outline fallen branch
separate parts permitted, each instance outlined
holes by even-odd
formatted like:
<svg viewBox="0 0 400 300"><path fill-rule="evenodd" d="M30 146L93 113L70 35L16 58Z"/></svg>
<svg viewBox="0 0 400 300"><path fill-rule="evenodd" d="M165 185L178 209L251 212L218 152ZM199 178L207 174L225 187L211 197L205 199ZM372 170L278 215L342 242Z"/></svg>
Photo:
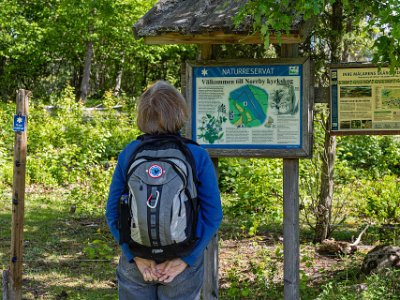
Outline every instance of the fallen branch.
<svg viewBox="0 0 400 300"><path fill-rule="evenodd" d="M367 230L371 224L367 224L366 226L361 232L357 238L355 242L351 243L344 241L337 241L330 239L323 240L321 244L319 246L316 251L320 254L323 255L347 255L355 253L358 249L358 245L361 241L361 239L363 235Z"/></svg>

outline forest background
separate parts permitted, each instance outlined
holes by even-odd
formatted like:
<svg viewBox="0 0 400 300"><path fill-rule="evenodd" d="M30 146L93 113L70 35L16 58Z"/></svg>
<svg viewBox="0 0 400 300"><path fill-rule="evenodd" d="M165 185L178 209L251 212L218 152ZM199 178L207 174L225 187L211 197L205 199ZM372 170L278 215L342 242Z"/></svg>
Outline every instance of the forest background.
<svg viewBox="0 0 400 300"><path fill-rule="evenodd" d="M0 269L6 269L9 263L13 145L12 117L15 111L15 90L21 88L32 90L29 112L27 183L24 247L24 299L116 299L116 285L114 273L119 251L108 230L104 218L104 209L111 177L119 151L139 134L135 121L136 101L141 92L155 80L164 79L180 88L180 69L183 61L196 59L197 46L148 46L133 37L132 26L156 1L126 0L81 1L75 0L24 1L1 0L0 23ZM399 271L391 270L366 276L361 273L360 267L367 250L374 245L387 244L399 246L400 228L386 226L400 224L400 141L398 136L350 136L337 138L333 199L330 214L328 237L351 242L366 224L371 224L362 240L366 248L351 256L322 257L314 251L318 245L315 240L318 223L318 202L321 180L321 162L324 158L325 124L328 113L326 105L315 105L314 158L300 160L301 238L301 291L303 299L361 299L399 299ZM282 299L282 226L283 220L282 159L223 158L219 160L219 172L225 218L220 233L220 297L225 299ZM355 18L342 41L350 60L369 60L399 54L382 51L396 47L373 48L376 43L391 42L378 30L359 30L367 27L366 18ZM307 41L301 51L315 60L317 81L322 85L327 81L326 59L329 47L323 34L327 27L322 21L312 40ZM218 46L218 58L253 58L276 57L276 47L267 44L258 46L230 45Z"/></svg>

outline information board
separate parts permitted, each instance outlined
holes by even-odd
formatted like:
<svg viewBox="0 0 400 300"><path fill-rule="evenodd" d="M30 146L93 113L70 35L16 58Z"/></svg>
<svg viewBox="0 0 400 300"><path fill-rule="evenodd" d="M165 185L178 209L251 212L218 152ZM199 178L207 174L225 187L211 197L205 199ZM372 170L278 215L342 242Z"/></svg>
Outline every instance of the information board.
<svg viewBox="0 0 400 300"><path fill-rule="evenodd" d="M188 72L187 81L189 89L187 96L190 100L191 112L191 124L189 133L192 139L219 156L238 156L290 157L309 156L309 111L308 100L309 64L307 59L293 59L291 60L237 61L223 62L203 62L189 63L187 67Z"/></svg>
<svg viewBox="0 0 400 300"><path fill-rule="evenodd" d="M340 65L331 67L331 134L400 134L400 70L393 74L391 73L389 68L385 67L379 68L372 65Z"/></svg>

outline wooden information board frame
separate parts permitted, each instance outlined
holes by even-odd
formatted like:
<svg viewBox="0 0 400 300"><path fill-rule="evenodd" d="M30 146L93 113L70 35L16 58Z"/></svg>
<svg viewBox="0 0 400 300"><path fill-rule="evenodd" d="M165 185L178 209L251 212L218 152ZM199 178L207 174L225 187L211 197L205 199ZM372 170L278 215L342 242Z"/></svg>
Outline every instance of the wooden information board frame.
<svg viewBox="0 0 400 300"><path fill-rule="evenodd" d="M336 64L330 66L331 83L330 86L330 107L331 111L330 130L331 135L400 135L400 104L396 108L393 103L387 103L391 100L395 100L398 104L400 98L393 99L383 96L384 93L396 92L396 95L392 97L400 97L400 70L393 75L388 67L379 67L373 64L349 63L351 64Z"/></svg>
<svg viewBox="0 0 400 300"><path fill-rule="evenodd" d="M283 58L279 59L245 60L206 60L187 62L186 67L186 99L187 99L192 122L186 125L186 135L196 141L208 150L211 157L255 157L278 158L306 158L311 156L312 152L312 133L313 129L312 120L312 107L313 105L310 93L311 89L311 79L310 60L307 58ZM298 126L299 142L295 145L261 144L254 145L246 144L234 145L214 144L205 144L201 142L193 129L196 128L196 120L198 120L196 113L196 84L195 80L199 78L199 74L208 75L208 70L211 73L225 72L228 68L232 73L222 77L230 81L241 80L244 78L258 78L262 79L275 78L279 78L280 75L271 73L267 70L280 70L286 75L281 78L291 78L287 76L300 77L300 97L298 104L300 119ZM203 76L201 80L206 79L221 78L217 75L213 77ZM295 73L289 74L292 70L296 70L297 66L300 73ZM240 74L238 75L236 70L240 70ZM225 99L227 99L228 95L224 95Z"/></svg>

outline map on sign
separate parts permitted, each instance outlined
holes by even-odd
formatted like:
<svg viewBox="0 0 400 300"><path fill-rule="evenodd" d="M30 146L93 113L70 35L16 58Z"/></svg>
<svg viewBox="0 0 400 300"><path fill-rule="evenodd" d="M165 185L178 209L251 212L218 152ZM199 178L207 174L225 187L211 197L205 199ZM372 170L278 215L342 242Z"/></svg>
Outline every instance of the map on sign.
<svg viewBox="0 0 400 300"><path fill-rule="evenodd" d="M257 87L253 85L244 85L239 88L231 92L229 96L229 119L231 124L237 127L256 127L262 125L265 121L267 117L268 99L268 93L264 89Z"/></svg>

